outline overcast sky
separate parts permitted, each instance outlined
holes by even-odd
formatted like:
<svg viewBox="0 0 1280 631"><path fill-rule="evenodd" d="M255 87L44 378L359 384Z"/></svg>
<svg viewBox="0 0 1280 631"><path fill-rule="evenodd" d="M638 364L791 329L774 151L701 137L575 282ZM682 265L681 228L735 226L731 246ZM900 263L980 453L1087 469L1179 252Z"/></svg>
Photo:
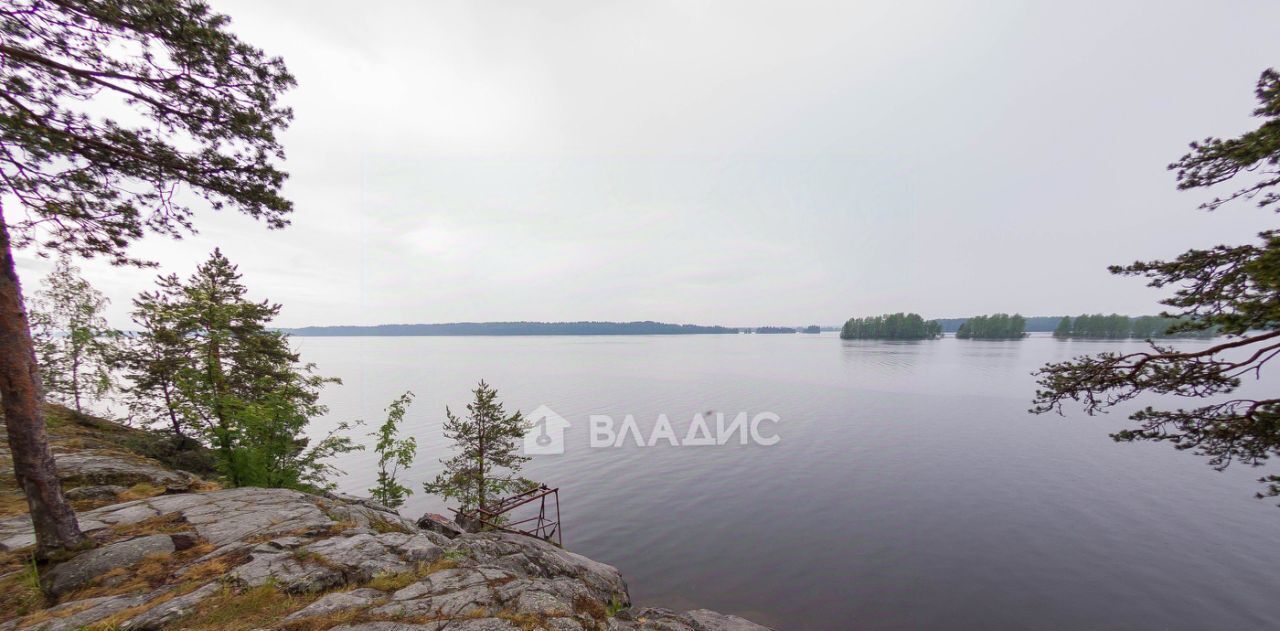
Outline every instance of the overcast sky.
<svg viewBox="0 0 1280 631"><path fill-rule="evenodd" d="M1256 126L1252 88L1261 70L1280 65L1280 3L1268 1L1034 2L576 2L211 0L244 39L285 59L300 84L287 98L297 117L284 139L294 226L275 232L229 211L199 215L200 236L177 243L149 237L136 251L185 276L216 244L239 265L254 297L282 302L282 326L502 320L652 320L733 325L837 323L851 316L903 310L938 318L1001 311L1054 315L1090 311L1150 313L1158 296L1137 280L1111 277L1107 264L1174 255L1191 246L1244 242L1276 218L1244 204L1211 214L1196 209L1204 193L1177 192L1167 167L1195 137L1234 135ZM151 286L155 272L89 264L89 279L112 297L112 323L127 326L130 297ZM28 293L50 265L27 250L19 258Z"/></svg>

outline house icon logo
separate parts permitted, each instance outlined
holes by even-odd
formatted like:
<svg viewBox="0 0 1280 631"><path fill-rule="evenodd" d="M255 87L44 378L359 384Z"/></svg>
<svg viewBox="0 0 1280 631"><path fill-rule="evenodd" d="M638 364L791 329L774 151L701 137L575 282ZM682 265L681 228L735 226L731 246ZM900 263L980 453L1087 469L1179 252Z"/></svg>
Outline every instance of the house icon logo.
<svg viewBox="0 0 1280 631"><path fill-rule="evenodd" d="M542 405L525 417L532 423L530 429L525 435L523 449L525 455L555 455L564 453L564 431L571 425L568 421L546 405Z"/></svg>

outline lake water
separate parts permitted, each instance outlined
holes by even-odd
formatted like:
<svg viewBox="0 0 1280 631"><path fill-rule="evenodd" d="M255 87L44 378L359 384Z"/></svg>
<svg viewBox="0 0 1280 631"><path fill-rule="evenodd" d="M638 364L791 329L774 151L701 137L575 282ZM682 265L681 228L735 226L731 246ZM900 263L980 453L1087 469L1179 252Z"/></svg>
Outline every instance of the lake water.
<svg viewBox="0 0 1280 631"><path fill-rule="evenodd" d="M564 455L537 456L525 469L529 477L560 488L565 547L622 569L636 604L723 610L783 629L1033 628L1038 629L1200 629L1275 628L1279 623L1280 507L1252 497L1265 470L1239 467L1216 473L1200 458L1164 445L1114 443L1107 434L1125 423L1124 416L1028 415L1035 368L1046 362L1138 343L1061 341L1038 335L1019 341L846 342L826 334L608 337L412 337L294 338L303 358L346 383L324 392L332 420L358 418L379 423L384 406L406 389L418 394L405 428L419 440L419 460L406 476L418 490L401 512L412 517L445 507L419 490L448 451L440 432L446 403L461 411L481 377L497 388L508 410L549 406L570 422ZM781 420L761 428L781 439L774 445L673 446L590 448L588 415L633 416L646 439L659 414L666 414L681 438L696 413L775 413ZM341 490L363 494L375 478L373 453L344 455Z"/></svg>

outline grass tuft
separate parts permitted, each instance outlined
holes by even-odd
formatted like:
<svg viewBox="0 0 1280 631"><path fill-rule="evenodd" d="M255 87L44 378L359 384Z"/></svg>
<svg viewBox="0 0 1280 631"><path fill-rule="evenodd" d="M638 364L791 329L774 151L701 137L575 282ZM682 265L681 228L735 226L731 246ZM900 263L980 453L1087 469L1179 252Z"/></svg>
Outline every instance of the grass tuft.
<svg viewBox="0 0 1280 631"><path fill-rule="evenodd" d="M595 599L579 593L573 600L573 605L575 612L601 622L605 620L609 617L609 613L605 606Z"/></svg>
<svg viewBox="0 0 1280 631"><path fill-rule="evenodd" d="M131 524L122 524L114 526L110 529L110 536L113 540L144 535L161 534L172 534L191 531L191 527L180 513L171 513L150 518Z"/></svg>
<svg viewBox="0 0 1280 631"><path fill-rule="evenodd" d="M173 572L180 563L176 555L172 553L155 553L147 556L135 565L128 567L117 567L96 578L90 585L63 596L61 600L65 602L105 596L126 594L150 590L167 583L173 578Z"/></svg>
<svg viewBox="0 0 1280 631"><path fill-rule="evenodd" d="M241 590L228 586L201 602L191 616L184 619L175 627L188 631L243 631L271 627L284 617L315 601L321 594L289 594L270 584Z"/></svg>
<svg viewBox="0 0 1280 631"><path fill-rule="evenodd" d="M404 526L403 524L385 519L375 515L370 517L370 527L380 534L393 533L414 534L414 532Z"/></svg>
<svg viewBox="0 0 1280 631"><path fill-rule="evenodd" d="M38 569L33 556L28 553L24 560L19 560L17 567L0 578L0 621L24 616L44 607L46 603L40 584Z"/></svg>
<svg viewBox="0 0 1280 631"><path fill-rule="evenodd" d="M225 554L187 567L182 574L182 579L201 583L220 578L236 567L248 561L249 557L248 552L242 552L238 554ZM197 558L212 551L213 546L209 544L201 544L191 550L202 550L193 557Z"/></svg>
<svg viewBox="0 0 1280 631"><path fill-rule="evenodd" d="M125 490L117 494L117 500L121 502L136 500L141 499L146 499L166 493L166 488L156 486L146 482L140 482Z"/></svg>
<svg viewBox="0 0 1280 631"><path fill-rule="evenodd" d="M551 628L549 621L551 618L556 616L540 613L522 613L506 610L497 613L495 617L505 620L519 627L524 631L531 631Z"/></svg>
<svg viewBox="0 0 1280 631"><path fill-rule="evenodd" d="M324 631L340 625L362 622L372 622L366 611L357 608L337 611L315 616L310 616L280 623L276 628L282 631Z"/></svg>
<svg viewBox="0 0 1280 631"><path fill-rule="evenodd" d="M404 588L436 572L457 567L456 562L448 559L442 559L430 564L418 564L413 570L404 572L379 574L366 583L367 587L390 593Z"/></svg>

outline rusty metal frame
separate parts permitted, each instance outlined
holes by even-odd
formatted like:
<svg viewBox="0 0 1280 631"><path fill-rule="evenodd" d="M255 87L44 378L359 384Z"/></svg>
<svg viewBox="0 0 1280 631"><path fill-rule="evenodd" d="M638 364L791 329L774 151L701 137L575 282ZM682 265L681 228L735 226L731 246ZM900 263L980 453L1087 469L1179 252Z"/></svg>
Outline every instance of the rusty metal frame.
<svg viewBox="0 0 1280 631"><path fill-rule="evenodd" d="M505 498L473 510L465 511L454 509L459 518L459 523L472 522L492 529L531 536L563 546L561 526L558 488L550 488L545 485ZM500 518L515 509L539 501L538 515L514 522L502 523ZM553 499L554 519L549 519L547 502L548 497Z"/></svg>

